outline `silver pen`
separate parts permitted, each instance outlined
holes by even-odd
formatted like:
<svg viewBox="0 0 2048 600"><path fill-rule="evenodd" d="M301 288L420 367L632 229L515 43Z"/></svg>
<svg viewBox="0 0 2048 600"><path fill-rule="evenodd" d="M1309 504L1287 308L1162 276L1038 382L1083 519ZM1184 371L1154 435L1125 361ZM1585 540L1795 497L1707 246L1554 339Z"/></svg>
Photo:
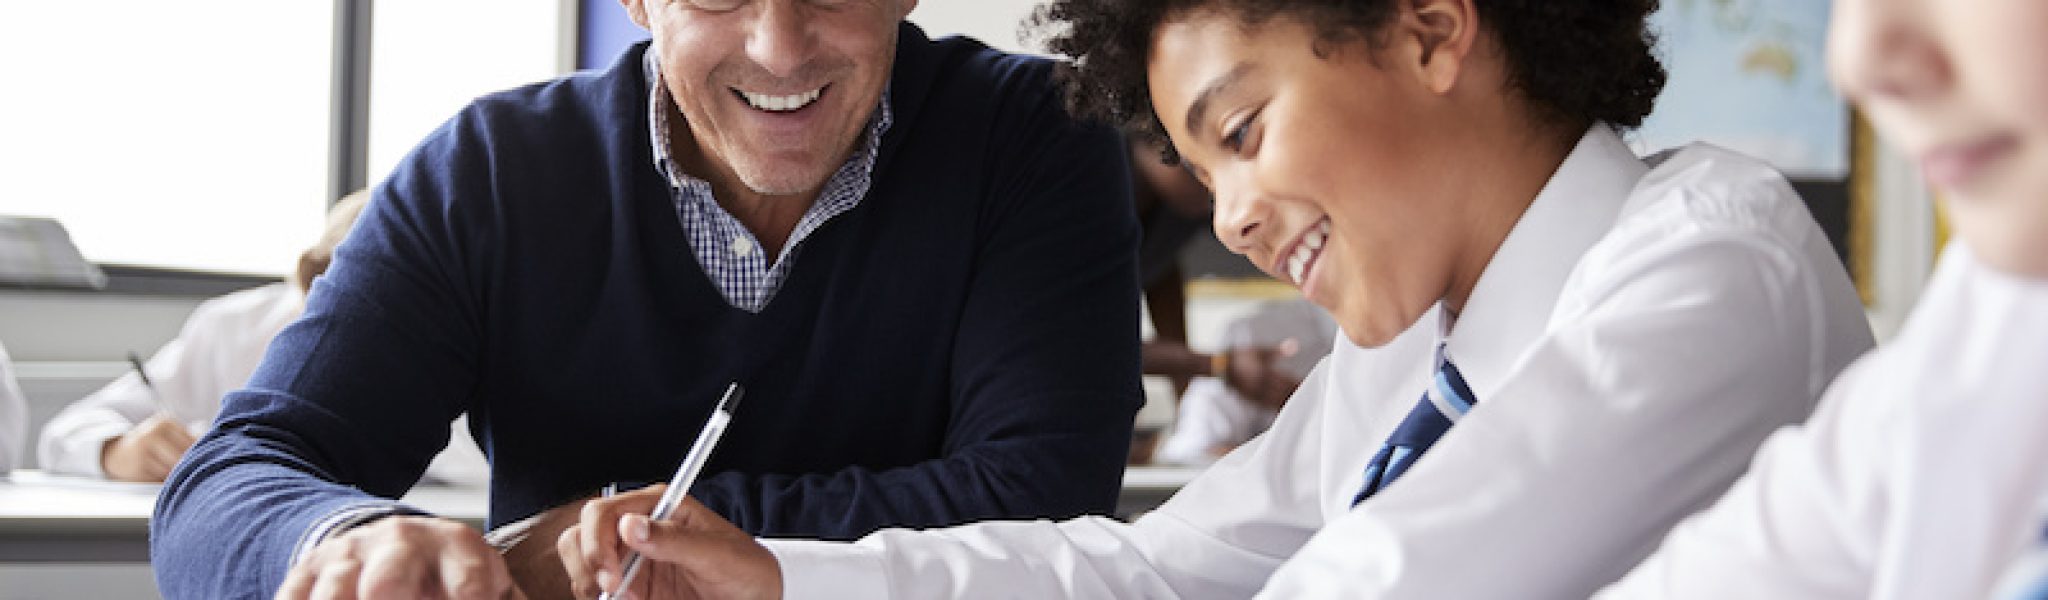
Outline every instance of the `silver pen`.
<svg viewBox="0 0 2048 600"><path fill-rule="evenodd" d="M158 414L164 415L166 419L175 419L175 417L147 372L144 362L137 353L131 350L127 354L128 361L135 371L143 385L149 394Z"/></svg>
<svg viewBox="0 0 2048 600"><path fill-rule="evenodd" d="M744 392L742 387L736 381L729 386L693 444L651 514L650 520L665 520L686 495L689 488L698 476L731 420L731 415ZM616 600L630 586L643 558L637 551L629 552L614 592L601 593L599 600Z"/></svg>

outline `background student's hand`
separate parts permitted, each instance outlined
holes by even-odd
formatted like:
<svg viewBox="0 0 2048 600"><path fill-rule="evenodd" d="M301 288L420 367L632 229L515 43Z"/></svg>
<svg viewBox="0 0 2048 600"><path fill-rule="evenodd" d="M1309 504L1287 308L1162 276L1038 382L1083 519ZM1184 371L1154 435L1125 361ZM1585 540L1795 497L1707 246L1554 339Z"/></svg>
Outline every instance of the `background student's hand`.
<svg viewBox="0 0 2048 600"><path fill-rule="evenodd" d="M658 485L585 503L581 520L558 538L558 549L578 597L594 597L601 589L610 590L617 585L628 551L639 551L643 557L629 593L635 600L695 599L773 599L782 597L780 567L774 556L753 538L695 500L686 497L665 521L648 519L666 485Z"/></svg>
<svg viewBox="0 0 2048 600"><path fill-rule="evenodd" d="M502 559L477 531L457 521L427 516L391 516L359 526L319 543L290 571L275 597L280 600L379 598L444 598L454 600L476 600L525 599L513 582Z"/></svg>
<svg viewBox="0 0 2048 600"><path fill-rule="evenodd" d="M1300 382L1300 378L1279 367L1279 361L1291 357L1300 350L1297 340L1290 339L1276 346L1264 347L1245 347L1228 350L1230 354L1223 378L1226 385L1256 405L1275 410L1283 406Z"/></svg>
<svg viewBox="0 0 2048 600"><path fill-rule="evenodd" d="M162 482L185 452L196 440L183 424L162 415L156 415L138 424L119 437L108 441L101 454L102 467L108 479L123 481Z"/></svg>

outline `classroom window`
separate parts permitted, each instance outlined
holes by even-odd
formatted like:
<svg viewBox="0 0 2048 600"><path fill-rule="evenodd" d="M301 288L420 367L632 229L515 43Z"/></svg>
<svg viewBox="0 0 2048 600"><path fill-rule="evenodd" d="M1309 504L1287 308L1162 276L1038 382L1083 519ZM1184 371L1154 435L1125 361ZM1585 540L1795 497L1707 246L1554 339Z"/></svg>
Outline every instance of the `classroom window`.
<svg viewBox="0 0 2048 600"><path fill-rule="evenodd" d="M424 138L477 96L550 78L567 71L573 60L566 49L573 48L573 34L565 34L564 27L574 27L575 0L410 0L378 2L373 12L369 122L368 181L372 186L384 179L395 165Z"/></svg>
<svg viewBox="0 0 2048 600"><path fill-rule="evenodd" d="M293 269L298 252L318 238L330 192L336 27L334 2L246 0L171 3L120 0L94 3L0 2L0 71L12 93L0 95L0 214L55 217L63 222L89 261L185 270L278 275ZM424 137L477 95L555 77L570 63L575 0L435 0L375 3L371 21L370 103L367 120L368 185L375 185Z"/></svg>
<svg viewBox="0 0 2048 600"><path fill-rule="evenodd" d="M298 251L319 235L327 178L334 9L330 3L265 0L213 0L206 2L106 2L0 2L0 73L10 91L0 97L0 214L48 216L62 220L89 261L277 275L291 267Z"/></svg>

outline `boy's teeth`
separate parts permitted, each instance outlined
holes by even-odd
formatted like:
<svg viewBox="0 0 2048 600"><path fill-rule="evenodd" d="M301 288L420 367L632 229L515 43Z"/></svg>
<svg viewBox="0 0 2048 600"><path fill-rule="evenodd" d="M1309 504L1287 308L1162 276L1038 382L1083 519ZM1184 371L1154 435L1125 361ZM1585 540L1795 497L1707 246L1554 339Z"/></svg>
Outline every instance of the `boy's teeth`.
<svg viewBox="0 0 2048 600"><path fill-rule="evenodd" d="M821 95L823 87L806 93L781 96L739 91L746 103L757 109L773 112L787 112L802 108L814 101Z"/></svg>
<svg viewBox="0 0 2048 600"><path fill-rule="evenodd" d="M1314 229L1303 235L1302 241L1295 249L1288 259L1287 267L1288 275L1296 285L1301 284L1307 262L1321 249L1327 238L1330 226L1329 221L1323 220Z"/></svg>

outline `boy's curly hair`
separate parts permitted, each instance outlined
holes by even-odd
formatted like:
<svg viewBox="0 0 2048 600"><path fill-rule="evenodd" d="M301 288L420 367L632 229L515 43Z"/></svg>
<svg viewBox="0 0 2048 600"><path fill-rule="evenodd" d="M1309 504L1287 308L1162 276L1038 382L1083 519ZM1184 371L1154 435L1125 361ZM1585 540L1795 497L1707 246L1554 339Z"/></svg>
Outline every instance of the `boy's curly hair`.
<svg viewBox="0 0 2048 600"><path fill-rule="evenodd" d="M1645 18L1657 9L1659 0L1616 0L1601 2L1570 0L1475 0L1485 31L1495 36L1507 58L1509 86L1529 100L1536 114L1554 124L1575 127L1602 121L1633 128L1648 115L1666 79L1666 72L1652 51L1656 36L1645 27ZM1254 26L1281 14L1311 25L1318 32L1311 49L1326 57L1331 46L1358 40L1376 44L1380 33L1396 14L1395 0L1054 0L1035 11L1027 27L1047 36L1046 49L1072 59L1059 70L1070 110L1078 116L1106 120L1142 141L1164 144L1165 132L1153 111L1146 81L1146 65L1154 31L1166 20L1194 10L1220 10Z"/></svg>

